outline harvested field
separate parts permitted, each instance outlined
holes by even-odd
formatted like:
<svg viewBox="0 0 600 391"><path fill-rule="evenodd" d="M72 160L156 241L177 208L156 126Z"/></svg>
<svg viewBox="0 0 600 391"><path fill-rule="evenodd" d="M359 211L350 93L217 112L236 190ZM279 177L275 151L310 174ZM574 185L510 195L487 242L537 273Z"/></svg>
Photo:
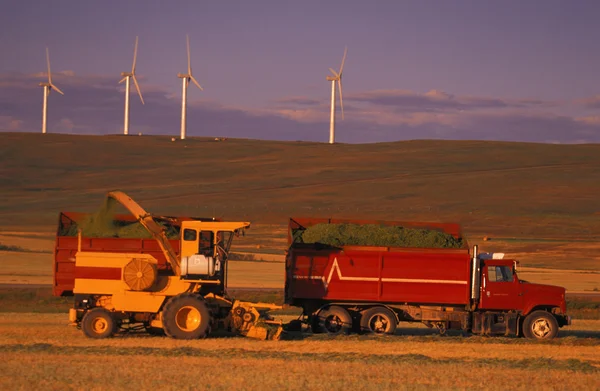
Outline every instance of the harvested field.
<svg viewBox="0 0 600 391"><path fill-rule="evenodd" d="M511 389L530 389L532 384L553 389L560 383L572 389L595 389L600 375L600 321L583 321L570 327L567 336L548 343L532 342L514 338L444 337L431 335L417 336L315 338L310 336L290 341L258 341L237 337L223 337L192 341L181 341L141 334L132 334L99 341L85 338L80 331L66 324L66 314L8 314L0 314L0 355L12 357L0 362L0 387L7 389L27 388L32 384L45 389L110 389L130 387L132 383L141 388L157 387L171 389L317 389L326 384L329 389L414 389L430 387L505 389L507 377L511 379ZM331 376L342 372L345 376Z"/></svg>

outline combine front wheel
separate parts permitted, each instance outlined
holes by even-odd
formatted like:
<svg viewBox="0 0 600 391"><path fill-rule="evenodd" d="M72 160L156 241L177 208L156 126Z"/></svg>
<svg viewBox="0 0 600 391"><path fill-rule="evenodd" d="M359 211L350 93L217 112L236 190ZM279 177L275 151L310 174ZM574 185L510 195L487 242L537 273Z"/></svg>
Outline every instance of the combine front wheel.
<svg viewBox="0 0 600 391"><path fill-rule="evenodd" d="M163 312L163 325L165 333L169 336L176 339L197 339L206 336L210 325L210 313L204 301L200 296L192 294L181 294L170 299L165 305Z"/></svg>
<svg viewBox="0 0 600 391"><path fill-rule="evenodd" d="M81 327L83 332L87 337L99 339L111 337L117 332L117 325L111 313L103 308L95 308L88 311L84 316L81 323Z"/></svg>

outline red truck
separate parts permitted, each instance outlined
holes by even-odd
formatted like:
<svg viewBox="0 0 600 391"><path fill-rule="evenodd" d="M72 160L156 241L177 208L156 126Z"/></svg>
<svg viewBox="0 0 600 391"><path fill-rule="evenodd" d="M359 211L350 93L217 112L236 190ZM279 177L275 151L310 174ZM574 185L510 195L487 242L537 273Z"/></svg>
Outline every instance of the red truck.
<svg viewBox="0 0 600 391"><path fill-rule="evenodd" d="M461 239L460 227L456 224L380 221L367 221L311 218L290 218L288 238L289 247L286 259L285 304L303 308L303 320L309 323L313 332L346 333L353 331L387 334L393 334L400 322L422 322L430 327L437 327L442 334L450 328L483 335L515 335L535 339L553 339L561 327L572 323L566 312L565 291L562 287L530 283L519 279L516 271L517 261L479 254L475 245L471 253L467 242L463 239L463 247L458 249L357 246L334 247L317 243L302 243L301 232L314 224L374 224L439 230Z"/></svg>

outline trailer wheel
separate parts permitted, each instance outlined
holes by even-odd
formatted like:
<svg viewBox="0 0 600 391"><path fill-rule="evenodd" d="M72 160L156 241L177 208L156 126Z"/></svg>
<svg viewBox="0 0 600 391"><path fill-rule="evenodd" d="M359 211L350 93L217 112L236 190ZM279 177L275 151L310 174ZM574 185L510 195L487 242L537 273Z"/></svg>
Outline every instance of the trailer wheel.
<svg viewBox="0 0 600 391"><path fill-rule="evenodd" d="M98 339L107 338L113 336L117 330L117 323L110 312L103 308L95 308L86 312L82 319L81 326L83 333L88 337Z"/></svg>
<svg viewBox="0 0 600 391"><path fill-rule="evenodd" d="M167 301L163 310L163 327L166 335L176 339L196 339L204 337L207 333L210 325L210 313L205 302L200 296L192 294L183 294L173 297Z"/></svg>
<svg viewBox="0 0 600 391"><path fill-rule="evenodd" d="M397 327L397 322L395 314L387 308L383 307L373 307L362 312L360 321L361 331L376 334L394 334Z"/></svg>
<svg viewBox="0 0 600 391"><path fill-rule="evenodd" d="M344 334L348 334L352 327L352 319L349 313L343 308L339 306L331 306L331 307L321 310L317 315L319 329L331 335Z"/></svg>
<svg viewBox="0 0 600 391"><path fill-rule="evenodd" d="M555 317L546 311L539 310L533 312L526 317L523 323L523 334L526 338L531 339L546 340L553 339L558 333L558 323Z"/></svg>

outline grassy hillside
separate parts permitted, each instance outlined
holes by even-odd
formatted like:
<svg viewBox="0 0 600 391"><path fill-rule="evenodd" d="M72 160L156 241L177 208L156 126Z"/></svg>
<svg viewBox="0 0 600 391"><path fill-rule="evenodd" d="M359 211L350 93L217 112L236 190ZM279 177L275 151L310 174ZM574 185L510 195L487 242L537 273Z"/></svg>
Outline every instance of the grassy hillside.
<svg viewBox="0 0 600 391"><path fill-rule="evenodd" d="M468 141L415 141L361 145L332 145L302 142L284 142L232 139L220 142L205 138L172 141L166 136L76 136L72 135L1 133L0 138L0 229L52 231L59 211L95 211L108 190L122 189L153 213L219 217L249 220L255 223L284 224L289 216L317 216L460 222L468 234L478 235L582 239L588 240L600 238L600 145L561 145Z"/></svg>

